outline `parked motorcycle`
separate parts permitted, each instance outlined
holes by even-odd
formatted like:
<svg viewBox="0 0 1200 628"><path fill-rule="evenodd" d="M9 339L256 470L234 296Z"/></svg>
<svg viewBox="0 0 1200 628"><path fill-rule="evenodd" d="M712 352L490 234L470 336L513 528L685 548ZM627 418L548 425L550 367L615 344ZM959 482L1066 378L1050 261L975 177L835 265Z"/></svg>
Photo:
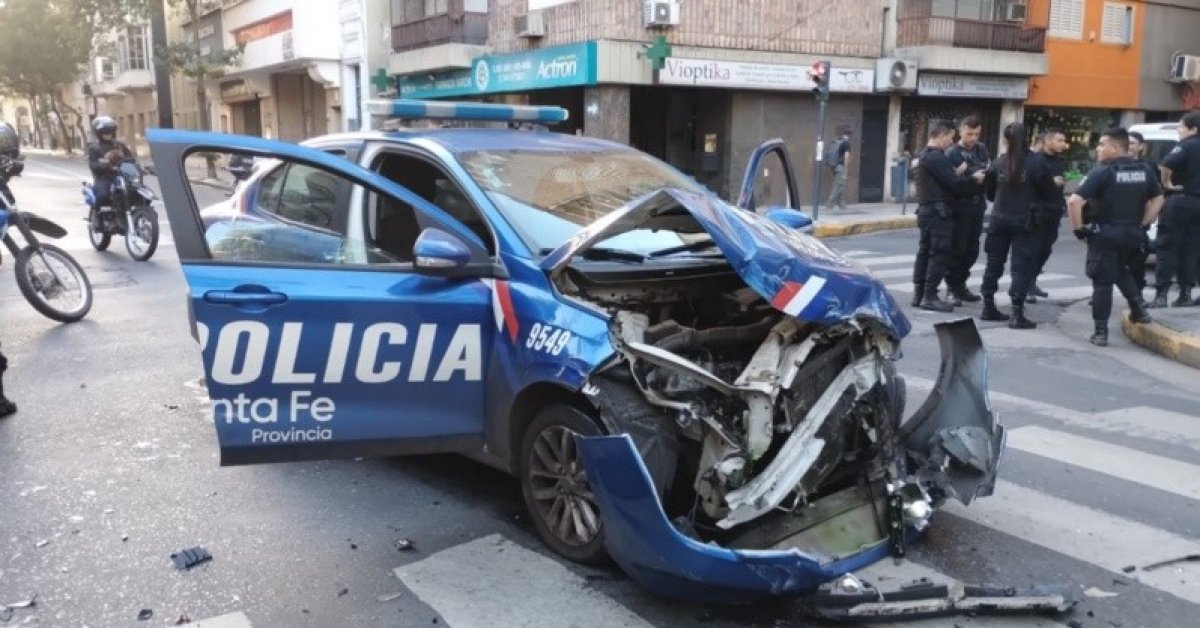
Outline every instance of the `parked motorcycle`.
<svg viewBox="0 0 1200 628"><path fill-rule="evenodd" d="M15 260L15 274L19 289L28 302L42 314L54 320L65 323L75 322L85 317L90 310L93 299L92 287L83 268L72 256L58 247L40 242L35 233L57 239L66 236L66 230L51 220L17 209L15 200L7 184L10 179L19 176L24 168L23 157L12 158L6 155L0 155L0 232L4 244ZM10 230L15 230L24 242L20 247Z"/></svg>
<svg viewBox="0 0 1200 628"><path fill-rule="evenodd" d="M88 224L90 242L97 251L107 250L113 235L124 236L127 250L130 256L137 261L148 261L158 246L160 228L158 215L151 205L158 199L154 192L144 184L142 170L134 159L125 159L117 164L117 175L110 190L111 206L98 207L92 185L88 181L83 182L82 193L89 209Z"/></svg>

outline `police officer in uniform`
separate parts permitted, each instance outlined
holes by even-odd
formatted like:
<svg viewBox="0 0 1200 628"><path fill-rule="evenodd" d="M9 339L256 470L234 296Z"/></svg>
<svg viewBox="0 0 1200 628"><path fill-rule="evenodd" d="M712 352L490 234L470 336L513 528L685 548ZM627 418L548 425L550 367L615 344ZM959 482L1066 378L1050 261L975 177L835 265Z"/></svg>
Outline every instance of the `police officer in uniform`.
<svg viewBox="0 0 1200 628"><path fill-rule="evenodd" d="M940 284L950 270L953 259L954 213L955 198L973 193L984 179L984 171L979 171L969 178L963 175L969 166L965 161L955 169L945 153L953 141L954 129L943 121L930 122L929 141L919 160L916 176L919 207L917 213L920 236L919 247L914 267L914 294L913 305L930 311L952 312L954 305L939 298L938 292Z"/></svg>
<svg viewBox="0 0 1200 628"><path fill-rule="evenodd" d="M1129 156L1143 165L1151 174L1156 179L1160 177L1159 165L1153 159L1147 156L1144 136L1140 133L1131 131L1129 135L1130 139L1130 147ZM1149 225L1144 229L1143 249L1134 261L1132 271L1139 294L1142 294L1147 284L1146 277L1146 268L1151 248L1149 237ZM1159 219L1162 220L1163 213L1160 213Z"/></svg>
<svg viewBox="0 0 1200 628"><path fill-rule="evenodd" d="M1024 125L1018 122L1010 124L1003 130L1008 150L990 166L985 178L985 188L988 199L995 201L984 245L987 261L983 277L981 291L984 304L980 319L987 321L1008 322L1010 329L1034 329L1037 325L1025 317L1024 306L1039 251L1038 240L1033 229L1033 206L1035 191L1030 174L1031 154L1026 147L1026 133ZM1005 264L1011 252L1011 282L1009 290L1012 304L1012 317L997 309L994 298Z"/></svg>
<svg viewBox="0 0 1200 628"><path fill-rule="evenodd" d="M1036 303L1037 298L1050 296L1038 287L1036 281L1052 253L1053 245L1057 241L1062 219L1066 212L1064 193L1066 164L1061 155L1067 148L1066 136L1060 129L1052 128L1041 133L1041 148L1030 158L1031 180L1036 191L1032 217L1034 231L1038 241L1038 251L1032 281L1029 290L1028 303Z"/></svg>
<svg viewBox="0 0 1200 628"><path fill-rule="evenodd" d="M111 187L117 175L116 165L123 159L133 159L133 153L127 145L115 138L119 128L116 121L108 116L99 116L93 121L92 125L97 141L88 147L88 165L94 177L93 192L98 206L111 205Z"/></svg>
<svg viewBox="0 0 1200 628"><path fill-rule="evenodd" d="M978 259L980 251L980 239L987 206L981 179L973 178L976 172L986 172L990 164L990 156L986 146L979 141L982 123L977 116L971 115L963 119L958 128L960 140L950 148L947 154L952 166L956 168L965 163L967 167L965 174L980 183L956 198L954 220L955 224L953 262L945 278L955 306L960 305L964 302L979 302L981 297L970 292L967 286L971 268Z"/></svg>
<svg viewBox="0 0 1200 628"><path fill-rule="evenodd" d="M1165 228L1171 231L1165 250L1159 253L1155 306L1165 306L1171 277L1176 274L1180 292L1178 297L1171 305L1176 307L1200 305L1200 298L1192 300L1191 289L1197 285L1197 273L1200 266L1200 112L1192 112L1183 117L1179 129L1180 143L1164 157L1160 165L1163 186L1173 193L1164 212L1164 221L1170 225L1160 224L1160 231Z"/></svg>
<svg viewBox="0 0 1200 628"><path fill-rule="evenodd" d="M1089 340L1097 346L1108 346L1108 320L1111 314L1113 285L1117 286L1129 304L1131 322L1145 324L1152 320L1136 288L1131 268L1142 244L1143 227L1155 221L1163 202L1162 189L1158 181L1138 162L1128 156L1128 134L1124 128L1115 128L1103 132L1096 152L1101 163L1089 172L1079 188L1067 203L1075 236L1087 241L1086 275L1093 281L1092 312L1096 330ZM1085 228L1083 218L1083 206L1087 201L1093 208L1092 223Z"/></svg>

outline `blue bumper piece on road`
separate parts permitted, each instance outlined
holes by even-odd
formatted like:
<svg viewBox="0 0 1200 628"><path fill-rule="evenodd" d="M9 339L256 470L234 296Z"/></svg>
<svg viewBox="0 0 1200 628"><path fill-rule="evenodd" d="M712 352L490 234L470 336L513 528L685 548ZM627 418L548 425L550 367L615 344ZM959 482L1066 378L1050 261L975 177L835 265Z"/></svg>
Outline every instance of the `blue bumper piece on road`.
<svg viewBox="0 0 1200 628"><path fill-rule="evenodd" d="M815 592L820 585L876 562L889 554L889 546L885 541L838 561L825 563L798 550L732 550L694 540L680 533L667 519L646 469L629 436L576 437L593 493L603 517L606 548L610 555L639 585L659 596L700 602L743 603L763 599L799 596Z"/></svg>

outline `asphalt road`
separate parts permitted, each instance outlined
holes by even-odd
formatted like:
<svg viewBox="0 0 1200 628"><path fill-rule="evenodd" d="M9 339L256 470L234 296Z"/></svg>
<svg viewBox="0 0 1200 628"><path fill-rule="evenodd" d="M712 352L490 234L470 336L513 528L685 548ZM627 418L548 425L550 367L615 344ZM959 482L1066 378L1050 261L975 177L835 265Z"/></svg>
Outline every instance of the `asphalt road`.
<svg viewBox="0 0 1200 628"><path fill-rule="evenodd" d="M70 627L172 625L180 618L222 620L201 626L272 628L344 626L803 626L792 604L727 609L666 602L649 597L616 571L585 569L557 561L541 546L524 515L515 480L457 456L442 456L219 468L215 437L195 383L202 374L198 351L187 330L183 280L168 232L150 263L132 262L117 239L108 253L93 252L86 240L78 191L84 165L62 158L32 157L25 175L12 184L23 208L54 218L72 232L61 244L82 262L96 287L96 305L86 321L64 327L42 317L24 302L13 279L10 260L0 268L0 340L13 365L4 384L22 410L0 424L0 605L36 597L36 607L14 609L11 623ZM1113 321L1113 347L1091 347L1081 246L1068 236L1061 243L1043 284L1052 299L1029 308L1040 328L1024 333L985 323L991 370L991 399L1011 433L996 496L941 512L906 564L883 563L875 569L883 586L915 574L1003 585L1066 584L1082 601L1071 618L1083 626L1186 626L1200 610L1200 562L1143 572L1146 563L1200 550L1200 389L1196 373L1128 344ZM902 291L915 247L915 231L856 236L833 242ZM952 317L911 311L914 326L900 368L910 381L909 410L916 409L937 373L940 355L930 323ZM957 619L907 624L919 626L1056 626L1069 619ZM172 569L170 554L195 546L208 548L215 560L186 573ZM154 611L150 621L136 621L143 608ZM396 550L400 539L411 540L414 549Z"/></svg>

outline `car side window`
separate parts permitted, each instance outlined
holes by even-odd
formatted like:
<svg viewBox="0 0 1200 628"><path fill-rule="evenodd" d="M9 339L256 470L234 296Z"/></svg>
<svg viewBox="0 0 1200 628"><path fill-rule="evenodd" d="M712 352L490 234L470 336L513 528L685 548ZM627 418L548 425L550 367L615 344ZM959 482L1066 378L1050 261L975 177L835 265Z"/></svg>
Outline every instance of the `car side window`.
<svg viewBox="0 0 1200 628"><path fill-rule="evenodd" d="M192 184L193 193L202 209L201 216L206 228L205 236L212 259L221 261L339 265L390 263L402 261L360 241L352 241L346 231L346 210L355 184L339 175L307 164L283 162L259 177L246 181L243 188L226 200L223 190L206 184L207 179L193 175ZM202 169L194 168L190 172L203 173Z"/></svg>
<svg viewBox="0 0 1200 628"><path fill-rule="evenodd" d="M495 238L480 211L457 183L435 165L420 157L386 151L376 159L373 167L376 171L412 191L451 216L475 233L484 244L489 255L495 256ZM415 209L407 204L391 202L388 198L381 202L372 195L368 202L366 233L373 243L394 255L411 256L411 250L420 231L415 215Z"/></svg>

